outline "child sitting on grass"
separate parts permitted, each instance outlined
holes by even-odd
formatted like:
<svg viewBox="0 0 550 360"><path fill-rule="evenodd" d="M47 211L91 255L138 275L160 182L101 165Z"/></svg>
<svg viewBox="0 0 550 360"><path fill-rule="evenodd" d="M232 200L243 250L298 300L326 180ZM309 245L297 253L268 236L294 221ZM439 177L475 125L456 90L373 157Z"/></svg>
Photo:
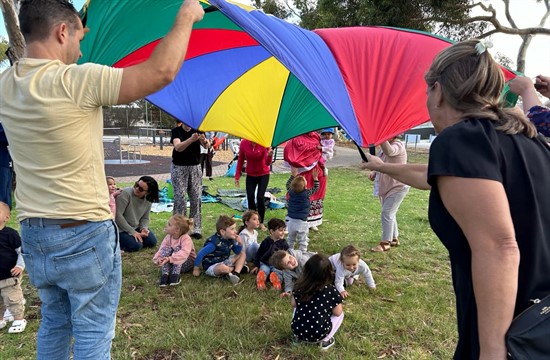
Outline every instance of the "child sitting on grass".
<svg viewBox="0 0 550 360"><path fill-rule="evenodd" d="M17 231L5 226L10 218L10 207L6 204L0 201L0 304L3 314L5 307L9 311L14 320L11 326L8 330L9 333L20 333L24 331L27 323L24 317L24 298L21 286L21 278L25 266L21 254L21 239ZM2 318L0 320L0 329L7 325L7 321Z"/></svg>
<svg viewBox="0 0 550 360"><path fill-rule="evenodd" d="M301 276L305 263L316 253L310 252L290 249L286 251L280 250L275 252L270 259L270 263L275 268L283 271L284 287L284 291L281 295L281 297L291 296L293 290L295 281Z"/></svg>
<svg viewBox="0 0 550 360"><path fill-rule="evenodd" d="M239 229L239 236L242 240L246 255L246 261L253 262L255 259L259 246L257 239L258 237L258 231L256 230L259 226L260 222L258 212L253 210L248 210L242 215L243 225Z"/></svg>
<svg viewBox="0 0 550 360"><path fill-rule="evenodd" d="M191 272L196 256L193 242L189 234L194 222L182 215L173 215L168 221L164 229L166 236L163 240L158 251L153 258L153 262L161 267L161 276L159 284L161 287L178 285L181 282L180 277L180 273Z"/></svg>
<svg viewBox="0 0 550 360"><path fill-rule="evenodd" d="M293 296L291 299L291 305L295 308L291 325L292 331L297 339L308 342L314 342L319 344L322 350L326 350L335 344L334 335L339 328L344 318L343 307L343 299L333 284L333 269L330 261L325 255L319 254L315 254L306 263L303 269L303 273L295 284Z"/></svg>
<svg viewBox="0 0 550 360"><path fill-rule="evenodd" d="M269 279L275 290L282 290L282 275L281 271L273 267L270 262L270 258L275 251L282 250L289 250L289 245L284 238L286 226L285 222L281 219L273 218L268 223L268 230L270 235L263 240L257 252L254 263L255 267L252 271L254 273L257 271L256 281L258 290L264 290L266 287L266 280Z"/></svg>
<svg viewBox="0 0 550 360"><path fill-rule="evenodd" d="M240 238L237 234L235 221L230 217L226 215L221 215L216 223L216 233L207 239L203 247L198 253L194 263L193 276L200 276L200 270L199 266L202 264L206 274L213 277L223 277L228 280L235 286L240 280L239 276L241 272L246 273L249 268L245 265L246 255L242 248L242 242ZM230 256L232 250L236 254Z"/></svg>
<svg viewBox="0 0 550 360"><path fill-rule="evenodd" d="M335 281L334 283L336 288L344 299L350 295L344 288L346 286L352 285L355 279L356 279L361 275L364 279L369 289L376 289L376 285L369 267L364 261L360 259L360 251L352 245L348 245L342 249L342 251L329 257L332 265L336 272L335 277Z"/></svg>
<svg viewBox="0 0 550 360"><path fill-rule="evenodd" d="M312 173L314 181L313 188L307 190L307 180L302 176L298 175L298 171L295 167L291 167L291 175L286 184L286 188L288 192L288 204L287 202L288 214L287 224L288 230L288 243L290 248L294 249L294 243L298 242L298 249L302 251L307 251L308 243L309 225L307 221L310 211L311 203L310 196L319 190L318 170L314 169Z"/></svg>

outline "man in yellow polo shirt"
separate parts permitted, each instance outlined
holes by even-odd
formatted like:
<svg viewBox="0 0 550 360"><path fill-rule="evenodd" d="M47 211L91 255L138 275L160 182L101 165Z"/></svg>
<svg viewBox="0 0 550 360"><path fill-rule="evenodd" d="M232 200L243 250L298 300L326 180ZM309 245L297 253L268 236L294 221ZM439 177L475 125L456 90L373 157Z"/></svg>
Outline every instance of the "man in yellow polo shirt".
<svg viewBox="0 0 550 360"><path fill-rule="evenodd" d="M204 13L198 0L185 0L176 17L173 27L148 60L132 67L117 69L94 64L74 65L81 55L80 44L85 32L77 11L69 0L22 0L19 16L20 28L27 44L25 56L0 75L0 120L5 130L18 179L15 195L18 219L21 223L22 250L31 282L39 289L42 317L37 339L37 359L70 359L72 337L74 340L74 359L109 359L121 284L121 269L120 252L109 206L109 196L105 181L102 140L103 128L102 106L127 103L144 97L162 88L174 79L183 62L193 24L202 19Z"/></svg>

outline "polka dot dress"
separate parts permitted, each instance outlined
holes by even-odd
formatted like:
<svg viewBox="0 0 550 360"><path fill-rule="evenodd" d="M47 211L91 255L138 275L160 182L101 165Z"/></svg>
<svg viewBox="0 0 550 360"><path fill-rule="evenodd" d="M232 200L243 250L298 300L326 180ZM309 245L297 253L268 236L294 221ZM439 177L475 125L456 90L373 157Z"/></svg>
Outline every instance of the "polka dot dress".
<svg viewBox="0 0 550 360"><path fill-rule="evenodd" d="M293 295L296 303L296 309L291 324L292 330L295 336L301 340L311 342L316 342L321 340L331 331L332 327L331 317L332 313L332 309L343 301L342 297L333 284L329 284L314 294L308 302L300 302L297 298L298 293Z"/></svg>

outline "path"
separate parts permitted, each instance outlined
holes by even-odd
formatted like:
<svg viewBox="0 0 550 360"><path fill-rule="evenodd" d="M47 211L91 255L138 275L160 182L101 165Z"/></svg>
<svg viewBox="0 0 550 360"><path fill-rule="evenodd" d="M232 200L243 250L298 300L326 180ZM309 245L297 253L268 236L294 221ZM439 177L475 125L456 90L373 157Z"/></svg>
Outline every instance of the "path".
<svg viewBox="0 0 550 360"><path fill-rule="evenodd" d="M335 146L335 157L327 162L328 168L347 167L355 167L361 163L361 159L357 149L339 146ZM213 177L219 177L224 176L227 170L227 163L218 163L214 162L213 171ZM273 173L289 173L290 169L286 167L283 161L276 161L273 165ZM115 177L116 181L122 183L131 183L137 180L138 176L118 176L120 177ZM161 174L152 174L150 175L158 181L165 181L171 178L170 173L168 172ZM418 148L429 148L429 144L422 142L417 144ZM133 165L134 166L143 166L145 172L147 168L147 164ZM414 146L409 144L408 149L413 150ZM116 165L119 166L129 166L127 165Z"/></svg>

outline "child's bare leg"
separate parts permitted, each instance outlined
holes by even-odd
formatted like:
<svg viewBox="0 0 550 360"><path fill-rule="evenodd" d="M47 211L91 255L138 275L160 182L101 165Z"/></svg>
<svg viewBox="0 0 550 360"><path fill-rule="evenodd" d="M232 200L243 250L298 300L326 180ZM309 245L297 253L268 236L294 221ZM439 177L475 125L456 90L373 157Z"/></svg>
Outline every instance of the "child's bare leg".
<svg viewBox="0 0 550 360"><path fill-rule="evenodd" d="M234 263L234 268L235 272L240 273L246 261L246 253L242 251L241 252L241 253L236 256L233 265Z"/></svg>
<svg viewBox="0 0 550 360"><path fill-rule="evenodd" d="M231 273L234 269L234 267L231 267L224 264L218 264L214 270L214 274L217 276L220 276L225 275Z"/></svg>

